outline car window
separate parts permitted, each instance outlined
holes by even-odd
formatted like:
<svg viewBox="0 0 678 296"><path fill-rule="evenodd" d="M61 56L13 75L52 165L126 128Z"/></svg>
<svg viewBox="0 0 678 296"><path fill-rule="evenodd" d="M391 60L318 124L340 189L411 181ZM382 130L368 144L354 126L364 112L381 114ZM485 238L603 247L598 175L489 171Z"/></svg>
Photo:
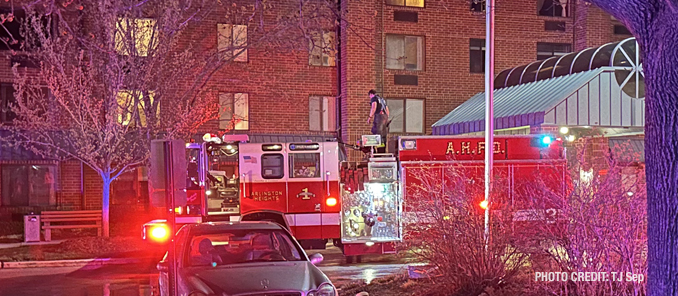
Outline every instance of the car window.
<svg viewBox="0 0 678 296"><path fill-rule="evenodd" d="M298 261L303 260L302 252L299 248L292 240L286 232L279 230L236 230L234 231L225 231L217 233L200 233L193 236L190 241L189 252L189 264L192 266L214 266L252 262L281 261Z"/></svg>

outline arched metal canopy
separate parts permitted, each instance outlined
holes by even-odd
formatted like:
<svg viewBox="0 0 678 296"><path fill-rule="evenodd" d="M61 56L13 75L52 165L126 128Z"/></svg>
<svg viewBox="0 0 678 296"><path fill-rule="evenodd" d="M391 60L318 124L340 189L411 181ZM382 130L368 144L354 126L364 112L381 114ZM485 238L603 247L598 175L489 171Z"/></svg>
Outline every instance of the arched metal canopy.
<svg viewBox="0 0 678 296"><path fill-rule="evenodd" d="M643 68L639 45L633 37L617 42L605 44L599 47L589 48L582 51L531 63L504 70L495 77L495 88L497 89L564 76L605 67L612 67L615 72L615 77L618 84L626 94L633 98L640 99L645 98L645 88Z"/></svg>
<svg viewBox="0 0 678 296"><path fill-rule="evenodd" d="M621 41L558 56L504 70L495 77L496 89L494 93L494 129L508 131L512 129L543 125L579 127L594 126L602 128L642 129L645 121L645 86L641 55L638 44L633 37ZM484 131L485 113L485 93L481 92L473 96L432 125L433 135L451 135L480 132Z"/></svg>

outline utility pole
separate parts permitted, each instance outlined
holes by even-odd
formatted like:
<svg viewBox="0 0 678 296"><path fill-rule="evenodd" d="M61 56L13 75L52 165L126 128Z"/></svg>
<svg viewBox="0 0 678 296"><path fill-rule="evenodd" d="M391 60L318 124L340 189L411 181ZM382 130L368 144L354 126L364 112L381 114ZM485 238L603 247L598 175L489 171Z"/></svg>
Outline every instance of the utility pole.
<svg viewBox="0 0 678 296"><path fill-rule="evenodd" d="M494 141L494 121L493 111L494 67L494 14L495 5L494 0L486 0L486 36L485 67L485 151L485 222L484 220L485 228L484 234L485 244L485 250L489 252L490 236L490 213L492 206L490 196L492 188L492 174L494 147L493 143Z"/></svg>
<svg viewBox="0 0 678 296"><path fill-rule="evenodd" d="M176 227L175 197L174 166L173 156L174 154L172 142L167 141L163 143L165 167L165 182L166 202L168 209L168 219L170 228L168 253L169 267L168 273L169 287L169 295L174 296L178 295L177 276L176 240L175 236L177 228Z"/></svg>

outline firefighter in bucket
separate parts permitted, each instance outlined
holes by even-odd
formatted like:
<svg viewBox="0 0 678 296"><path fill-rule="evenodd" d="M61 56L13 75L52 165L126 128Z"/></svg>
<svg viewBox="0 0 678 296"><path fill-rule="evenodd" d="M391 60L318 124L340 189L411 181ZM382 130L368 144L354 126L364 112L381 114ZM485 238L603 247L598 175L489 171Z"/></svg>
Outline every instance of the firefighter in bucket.
<svg viewBox="0 0 678 296"><path fill-rule="evenodd" d="M386 138L388 133L389 117L389 110L385 100L381 96L377 95L375 90L370 90L368 94L370 98L370 104L371 106L370 115L367 122L368 124L372 123L371 133L375 135L381 135L381 143L377 149L377 153L386 153Z"/></svg>

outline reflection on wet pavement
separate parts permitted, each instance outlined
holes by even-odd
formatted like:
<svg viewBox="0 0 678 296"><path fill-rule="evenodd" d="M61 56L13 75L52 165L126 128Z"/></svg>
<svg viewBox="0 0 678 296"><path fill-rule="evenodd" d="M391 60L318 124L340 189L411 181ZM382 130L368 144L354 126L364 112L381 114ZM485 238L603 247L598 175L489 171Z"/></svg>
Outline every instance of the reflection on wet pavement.
<svg viewBox="0 0 678 296"><path fill-rule="evenodd" d="M332 281L336 286L340 286L343 284L354 281L364 281L369 284L374 279L391 275L405 273L407 269L407 264L356 264L358 265L342 266L320 267L320 268Z"/></svg>

